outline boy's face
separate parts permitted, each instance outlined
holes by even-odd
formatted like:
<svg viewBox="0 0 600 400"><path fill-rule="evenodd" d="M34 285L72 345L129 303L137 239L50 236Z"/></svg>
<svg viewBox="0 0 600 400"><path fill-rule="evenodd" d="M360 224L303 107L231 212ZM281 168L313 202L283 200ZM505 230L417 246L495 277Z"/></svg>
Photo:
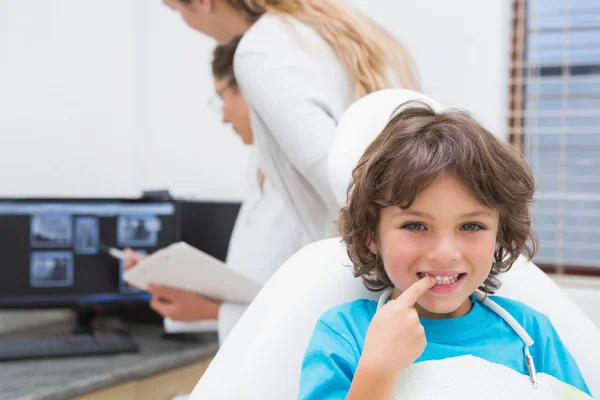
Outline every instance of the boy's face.
<svg viewBox="0 0 600 400"><path fill-rule="evenodd" d="M419 316L429 318L447 318L465 315L470 311L471 303L469 297L488 277L493 263L499 220L498 212L481 205L479 201L452 177L443 177L418 195L413 203L408 209L404 210L397 206L390 206L381 210L378 224L377 241L373 240L369 245L369 249L380 256L388 275L395 287L394 298L422 277L424 273L438 277L438 284L423 295L416 306Z"/></svg>

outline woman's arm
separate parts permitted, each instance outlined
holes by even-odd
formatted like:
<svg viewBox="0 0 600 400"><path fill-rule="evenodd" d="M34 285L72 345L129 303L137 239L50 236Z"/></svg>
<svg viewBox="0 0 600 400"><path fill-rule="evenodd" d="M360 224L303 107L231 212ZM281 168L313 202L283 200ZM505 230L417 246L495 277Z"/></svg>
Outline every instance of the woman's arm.
<svg viewBox="0 0 600 400"><path fill-rule="evenodd" d="M147 290L152 296L150 307L163 316L176 321L182 321L186 322L206 320L214 320L218 317L221 302L211 300L196 293L154 284L150 284Z"/></svg>

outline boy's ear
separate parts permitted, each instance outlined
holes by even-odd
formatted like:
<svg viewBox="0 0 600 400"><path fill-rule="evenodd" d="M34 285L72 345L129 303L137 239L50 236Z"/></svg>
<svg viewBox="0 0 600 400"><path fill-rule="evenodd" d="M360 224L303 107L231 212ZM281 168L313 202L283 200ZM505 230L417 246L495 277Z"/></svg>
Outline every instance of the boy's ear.
<svg viewBox="0 0 600 400"><path fill-rule="evenodd" d="M371 238L371 239L368 246L369 249L373 254L378 255L378 248L375 236L373 235Z"/></svg>

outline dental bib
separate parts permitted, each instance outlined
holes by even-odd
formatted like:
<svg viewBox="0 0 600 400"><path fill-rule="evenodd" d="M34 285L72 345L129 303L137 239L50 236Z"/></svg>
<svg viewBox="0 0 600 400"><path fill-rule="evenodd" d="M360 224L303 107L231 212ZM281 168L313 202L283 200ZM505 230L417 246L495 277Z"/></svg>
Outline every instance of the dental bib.
<svg viewBox="0 0 600 400"><path fill-rule="evenodd" d="M412 365L402 373L396 385L391 399L396 400L466 400L475 399L498 400L587 400L592 399L588 395L569 385L562 382L551 376L541 373L537 373L538 387L534 389L529 376L521 374L505 366L497 364L470 355L446 359L420 362Z"/></svg>

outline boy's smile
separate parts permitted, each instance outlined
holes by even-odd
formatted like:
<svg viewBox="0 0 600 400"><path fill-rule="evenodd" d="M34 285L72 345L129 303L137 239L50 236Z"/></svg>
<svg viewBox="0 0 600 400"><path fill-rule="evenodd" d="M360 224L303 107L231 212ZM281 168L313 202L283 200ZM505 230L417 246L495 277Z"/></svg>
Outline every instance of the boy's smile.
<svg viewBox="0 0 600 400"><path fill-rule="evenodd" d="M403 209L397 206L386 207L381 210L378 223L377 240L373 240L369 246L370 250L379 255L385 267L387 274L396 288L393 297L397 297L401 292L426 275L434 276L439 283L427 292L415 306L421 317L432 318L446 318L462 316L468 313L471 307L470 295L487 279L493 263L499 222L499 213L485 206L452 176L444 176L418 194L409 208Z"/></svg>
<svg viewBox="0 0 600 400"><path fill-rule="evenodd" d="M460 285L462 284L463 280L466 276L466 272L452 271L424 271L417 273L417 277L420 279L426 276L432 276L436 278L437 284L430 291L438 293L448 293L456 289Z"/></svg>

